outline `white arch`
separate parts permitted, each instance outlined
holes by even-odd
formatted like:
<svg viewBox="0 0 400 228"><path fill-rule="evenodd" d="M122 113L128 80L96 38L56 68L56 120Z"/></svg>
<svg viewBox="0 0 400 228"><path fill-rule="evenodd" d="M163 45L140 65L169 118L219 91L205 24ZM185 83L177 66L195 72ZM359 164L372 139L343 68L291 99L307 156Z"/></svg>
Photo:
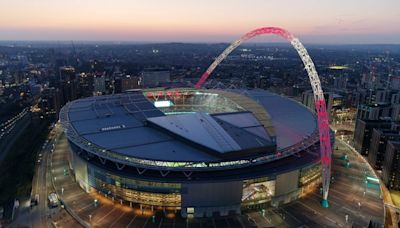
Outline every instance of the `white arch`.
<svg viewBox="0 0 400 228"><path fill-rule="evenodd" d="M234 50L245 41L257 36L264 34L274 34L284 38L290 42L297 52L301 59L307 72L313 92L318 124L320 140L320 149L323 181L323 199L322 204L324 207L328 207L328 202L327 200L329 189L331 165L331 149L328 116L326 109L326 105L319 77L314 64L306 49L300 41L290 33L282 28L274 27L263 27L251 31L247 33L239 39L235 41L219 55L203 74L195 86L197 88L201 88L207 79L218 65Z"/></svg>

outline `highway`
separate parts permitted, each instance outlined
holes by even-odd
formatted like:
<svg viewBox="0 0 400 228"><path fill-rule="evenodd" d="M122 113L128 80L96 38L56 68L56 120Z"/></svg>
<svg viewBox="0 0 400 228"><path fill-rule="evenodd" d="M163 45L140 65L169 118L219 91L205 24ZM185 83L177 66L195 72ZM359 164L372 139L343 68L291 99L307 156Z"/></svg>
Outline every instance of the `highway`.
<svg viewBox="0 0 400 228"><path fill-rule="evenodd" d="M19 120L23 118L27 113L28 115L28 108L25 108L19 113L14 116L6 121L0 123L0 140L7 134L9 134Z"/></svg>
<svg viewBox="0 0 400 228"><path fill-rule="evenodd" d="M30 115L27 108L22 111L13 117L2 123L0 123L0 163L3 161L11 147L15 144L14 143L24 131L25 128L29 125L30 121Z"/></svg>

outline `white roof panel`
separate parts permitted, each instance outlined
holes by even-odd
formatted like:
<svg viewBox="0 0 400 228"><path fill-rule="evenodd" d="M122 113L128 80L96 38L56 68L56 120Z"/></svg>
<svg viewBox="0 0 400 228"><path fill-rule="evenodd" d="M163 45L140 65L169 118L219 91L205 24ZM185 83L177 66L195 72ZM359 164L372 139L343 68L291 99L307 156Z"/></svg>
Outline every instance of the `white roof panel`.
<svg viewBox="0 0 400 228"><path fill-rule="evenodd" d="M240 150L241 148L231 136L211 117L205 113L197 113L193 114L173 115L149 118L147 120L173 133L203 146L222 153L224 152Z"/></svg>

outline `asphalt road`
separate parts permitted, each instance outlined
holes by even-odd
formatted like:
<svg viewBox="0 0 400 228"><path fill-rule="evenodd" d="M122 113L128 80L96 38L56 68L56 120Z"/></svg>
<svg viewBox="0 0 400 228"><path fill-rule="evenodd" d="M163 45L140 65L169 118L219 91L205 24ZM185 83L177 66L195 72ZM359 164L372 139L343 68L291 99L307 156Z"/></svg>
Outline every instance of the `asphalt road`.
<svg viewBox="0 0 400 228"><path fill-rule="evenodd" d="M361 159L348 147L340 141L337 141L338 150L333 150L333 160L332 173L334 180L331 184L328 198L330 203L329 208L322 208L320 203L321 197L320 191L315 191L295 201L277 208L269 208L263 216L260 212L248 214L259 227L367 227L370 220L373 219L383 224L384 215L383 204L379 187L365 185L365 179L366 175L376 177L374 173L368 171L366 163ZM350 162L350 167L346 168L342 159L342 154L347 154Z"/></svg>
<svg viewBox="0 0 400 228"><path fill-rule="evenodd" d="M48 142L42 146L40 163L36 161L37 164L34 177L32 183L32 197L39 193L39 202L37 206L30 207L30 199L21 202L19 210L16 214L16 219L8 227L22 227L43 228L52 227L52 223L58 220L62 220L69 221L69 227L79 227L79 225L65 210L60 207L50 208L47 202L47 197L49 193L54 191L51 181L50 166L51 154L58 137L61 132L60 126L56 126L49 135Z"/></svg>
<svg viewBox="0 0 400 228"><path fill-rule="evenodd" d="M14 143L24 131L24 129L28 126L31 121L30 118L30 114L25 111L23 111L15 117L11 121L6 124L7 123L1 123L0 130L0 165L2 161L3 161L10 149L14 144Z"/></svg>

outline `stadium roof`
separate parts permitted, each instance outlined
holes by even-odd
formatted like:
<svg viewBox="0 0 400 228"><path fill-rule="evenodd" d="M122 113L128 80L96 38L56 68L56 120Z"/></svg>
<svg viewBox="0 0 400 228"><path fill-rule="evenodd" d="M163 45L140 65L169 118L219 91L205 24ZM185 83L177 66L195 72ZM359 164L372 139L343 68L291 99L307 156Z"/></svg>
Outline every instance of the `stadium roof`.
<svg viewBox="0 0 400 228"><path fill-rule="evenodd" d="M276 132L277 144L278 148L285 148L299 142L306 136L315 131L316 127L315 116L304 106L288 99L265 91L248 91L248 95L265 107L271 117L261 123L257 117L260 113L245 112L223 113L213 114L201 113L178 115L166 115L156 108L140 91L129 93L81 99L72 102L68 110L68 120L79 136L104 149L127 156L152 160L177 161L212 161L256 155L275 152L275 144L263 124L267 121L271 122Z"/></svg>
<svg viewBox="0 0 400 228"><path fill-rule="evenodd" d="M317 130L317 121L314 113L301 103L295 101L279 95L263 90L247 90L245 94L252 98L265 108L268 112L276 132L277 148L285 148L300 142Z"/></svg>

